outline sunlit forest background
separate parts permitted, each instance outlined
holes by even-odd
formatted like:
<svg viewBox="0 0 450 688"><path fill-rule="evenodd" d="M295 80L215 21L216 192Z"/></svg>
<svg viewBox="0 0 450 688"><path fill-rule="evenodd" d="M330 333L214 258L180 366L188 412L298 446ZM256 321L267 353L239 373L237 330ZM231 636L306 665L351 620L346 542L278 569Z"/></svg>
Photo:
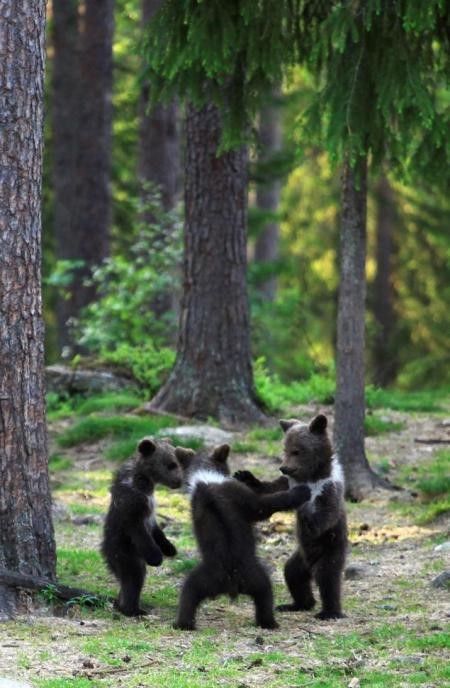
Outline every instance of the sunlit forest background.
<svg viewBox="0 0 450 688"><path fill-rule="evenodd" d="M141 6L138 0L120 0L116 2L113 47L113 129L111 155L112 202L107 253L91 272L92 264L82 276L96 286L97 299L70 320L70 342L62 343L58 336L57 301L66 295L85 258L58 253L55 236L55 140L51 117L47 117L44 175L44 289L47 363L82 357L98 364L115 365L132 373L153 394L172 367L175 355L181 275L183 207L183 103L176 107L178 157L174 157L176 188L170 203L164 205L160 190L137 176L139 160L143 79ZM268 378L278 383L303 382L321 389L322 396L333 396L339 254L340 170L325 149L299 135L299 119L314 97L315 81L306 68L298 67L268 96L266 105L252 121L250 156L248 252L253 354L257 389L261 392ZM438 175L401 175L390 169L388 158L369 175L368 210L366 384L412 390L420 388L443 388L450 383L448 347L450 289L448 263L450 245L448 180ZM54 108L55 76L54 17L50 8L46 97L48 113ZM172 297L171 308L160 312L149 307L169 285ZM276 201L269 210L261 202L261 190L270 189ZM270 225L272 247L265 256L260 240ZM438 95L443 108L449 107L450 91L444 87ZM170 242L161 241L160 226L170 228Z"/></svg>

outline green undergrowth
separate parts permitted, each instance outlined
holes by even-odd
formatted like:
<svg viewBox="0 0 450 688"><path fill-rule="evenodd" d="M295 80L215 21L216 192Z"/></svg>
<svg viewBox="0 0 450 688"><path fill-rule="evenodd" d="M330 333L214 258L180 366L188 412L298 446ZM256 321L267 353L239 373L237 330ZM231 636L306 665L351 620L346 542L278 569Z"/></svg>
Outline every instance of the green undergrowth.
<svg viewBox="0 0 450 688"><path fill-rule="evenodd" d="M405 466L400 469L399 478L404 485L417 494L417 498L413 504L392 503L392 507L402 511L413 517L414 521L420 525L429 523L444 514L450 513L450 450L444 449L439 451L431 458L411 466Z"/></svg>
<svg viewBox="0 0 450 688"><path fill-rule="evenodd" d="M135 392L129 391L100 394L88 397L77 395L70 396L66 395L61 396L54 393L47 393L47 414L50 421L56 420L73 416L83 416L94 412L129 411L139 407L143 402L143 397Z"/></svg>
<svg viewBox="0 0 450 688"><path fill-rule="evenodd" d="M392 421L371 413L368 413L365 418L365 436L376 436L384 433L401 431L405 427L405 423Z"/></svg>
<svg viewBox="0 0 450 688"><path fill-rule="evenodd" d="M93 414L78 421L59 435L56 442L62 447L72 447L87 442L95 442L107 437L119 438L123 440L130 440L148 435L164 434L164 429L176 425L176 421L168 417L145 417L128 415L116 416L102 416Z"/></svg>
<svg viewBox="0 0 450 688"><path fill-rule="evenodd" d="M271 413L284 412L293 406L311 403L316 403L328 405L334 403L335 395L335 374L333 370L323 374L313 374L307 379L299 381L282 382L276 374L269 373L265 365L264 359L258 359L254 366L255 384L257 392L262 402ZM416 391L390 390L377 388L369 384L366 388L366 405L368 409L386 409L409 412L436 412L442 410L442 404L448 397L450 393L449 389Z"/></svg>

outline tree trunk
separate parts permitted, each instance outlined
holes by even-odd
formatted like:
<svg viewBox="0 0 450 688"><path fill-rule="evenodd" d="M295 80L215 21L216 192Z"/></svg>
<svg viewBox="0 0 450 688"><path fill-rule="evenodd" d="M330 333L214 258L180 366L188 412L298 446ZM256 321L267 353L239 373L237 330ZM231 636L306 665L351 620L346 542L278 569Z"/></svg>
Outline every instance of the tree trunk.
<svg viewBox="0 0 450 688"><path fill-rule="evenodd" d="M337 385L336 392L334 438L336 450L343 465L346 479L347 493L350 498L360 499L375 486L382 482L370 468L365 454L364 437L365 401L364 357L365 335L364 331L366 283L365 271L366 245L367 158L362 158L353 170L347 160L344 164L342 178L342 204L340 247L340 280L337 325Z"/></svg>
<svg viewBox="0 0 450 688"><path fill-rule="evenodd" d="M163 208L168 211L175 206L177 193L179 172L179 143L177 127L177 107L175 102L165 106L159 104L148 111L150 91L150 84L146 79L142 86L140 102L139 151L139 177L143 187L143 197L145 201L145 182L151 182L160 189ZM143 28L149 23L161 4L163 0L141 0L141 11ZM153 221L152 217L146 218L144 213L144 220Z"/></svg>
<svg viewBox="0 0 450 688"><path fill-rule="evenodd" d="M70 83L66 88L72 88L74 95L69 101L73 109L69 124L74 131L76 154L74 176L72 180L75 195L71 211L70 235L61 247L60 258L83 261L84 266L74 271L74 277L65 306L65 321L61 327L67 327L67 319L77 318L81 310L95 298L95 286L84 286L83 281L91 274L91 269L109 255L109 236L111 212L110 176L111 172L112 78L113 0L85 0L79 15L79 44L77 68L69 75L77 77L77 83ZM63 38L63 53L68 52L67 59L73 55L73 46L66 46ZM74 32L72 16L69 31ZM70 150L71 138L67 142Z"/></svg>
<svg viewBox="0 0 450 688"><path fill-rule="evenodd" d="M262 107L260 112L259 133L259 142L261 149L259 161L267 164L273 155L280 151L282 142L281 126L279 106L275 103L270 101ZM254 258L255 262L271 267L278 258L279 252L279 225L276 220L270 219L265 223L256 240L255 245ZM256 203L258 208L262 211L273 214L278 210L281 191L281 184L279 179L262 180L257 186ZM277 283L277 276L271 276L259 285L260 294L266 301L274 301L276 297Z"/></svg>
<svg viewBox="0 0 450 688"><path fill-rule="evenodd" d="M79 85L78 60L78 0L53 0L52 6L53 18L53 48L52 119L54 214L54 231L56 255L57 259L74 260L81 257L76 254L74 238L74 221L76 210L76 170L77 138L79 133L78 116L79 96L77 92ZM59 347L61 351L70 345L71 340L67 324L68 320L75 315L73 301L58 297L57 306L57 322Z"/></svg>
<svg viewBox="0 0 450 688"><path fill-rule="evenodd" d="M181 308L177 360L169 379L153 400L152 405L157 409L206 419L211 416L231 425L237 425L261 421L264 417L257 404L253 383L250 344L249 311L246 282L247 153L245 149L225 153L218 158L217 151L221 134L221 120L217 108L210 104L198 111L189 106L186 121L187 142L185 178L185 214L184 290Z"/></svg>
<svg viewBox="0 0 450 688"><path fill-rule="evenodd" d="M146 205L149 184L160 190L162 207L166 211L172 210L176 205L178 189L180 165L179 160L178 108L175 101L167 105L158 104L149 109L151 84L145 79L142 84L139 107L139 135L138 170L143 211L141 218L145 224L153 224L156 219L150 209ZM174 291L164 291L153 300L151 308L157 317L174 308ZM142 23L144 28L149 23L163 0L141 0ZM169 245L172 239L172 233L167 228L155 234L155 241L160 247L149 246L149 250L160 250L161 245Z"/></svg>
<svg viewBox="0 0 450 688"><path fill-rule="evenodd" d="M0 0L0 109L2 120L0 143L0 468L0 567L20 573L42 576L50 581L55 577L55 548L51 516L51 502L48 479L45 413L43 379L44 363L43 352L44 338L42 314L40 274L41 254L41 195L45 0L37 0L31 4L25 0ZM16 611L19 601L17 592L0 584L0 618L9 618Z"/></svg>
<svg viewBox="0 0 450 688"><path fill-rule="evenodd" d="M374 363L374 374L375 384L384 387L395 381L398 363L396 353L392 345L392 339L395 328L396 318L394 303L394 292L392 282L392 273L393 235L396 221L392 189L387 177L383 175L378 182L376 190L377 209L376 228L376 262L377 268L373 288L373 312L377 326L373 349Z"/></svg>

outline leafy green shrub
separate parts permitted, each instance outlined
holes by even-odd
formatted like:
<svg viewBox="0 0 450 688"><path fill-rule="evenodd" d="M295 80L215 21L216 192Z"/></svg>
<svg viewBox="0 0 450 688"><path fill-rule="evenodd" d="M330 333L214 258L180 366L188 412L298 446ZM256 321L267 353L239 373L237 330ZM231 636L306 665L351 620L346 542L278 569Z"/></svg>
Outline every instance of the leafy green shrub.
<svg viewBox="0 0 450 688"><path fill-rule="evenodd" d="M104 349L99 353L100 358L104 363L111 364L130 374L152 395L160 386L169 373L175 360L175 351L169 347L163 346L157 346L150 338L141 345L137 345L124 342L120 343L114 350L108 350Z"/></svg>
<svg viewBox="0 0 450 688"><path fill-rule="evenodd" d="M260 358L255 362L254 367L255 384L258 396L270 412L280 411L289 406L313 402L327 404L334 402L335 383L333 374L324 375L313 374L308 380L283 383L276 374L270 374L266 367L264 358Z"/></svg>

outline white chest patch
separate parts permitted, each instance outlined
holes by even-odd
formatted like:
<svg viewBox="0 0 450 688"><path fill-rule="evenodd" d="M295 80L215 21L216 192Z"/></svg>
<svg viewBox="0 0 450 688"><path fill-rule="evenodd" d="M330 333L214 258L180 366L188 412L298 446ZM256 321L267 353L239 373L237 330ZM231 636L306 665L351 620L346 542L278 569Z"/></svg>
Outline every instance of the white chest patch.
<svg viewBox="0 0 450 688"><path fill-rule="evenodd" d="M156 522L156 503L155 499L153 495L149 495L147 498L150 511L150 516L146 519L147 526L151 528L155 526Z"/></svg>
<svg viewBox="0 0 450 688"><path fill-rule="evenodd" d="M314 482L306 482L311 491L311 496L307 504L310 509L314 509L314 503L317 497L321 495L326 485L331 483L338 484L343 491L344 485L344 476L342 467L335 453L332 458L330 477L325 478ZM292 478L288 478L289 482L290 489L299 483Z"/></svg>
<svg viewBox="0 0 450 688"><path fill-rule="evenodd" d="M198 484L202 483L211 484L220 484L230 480L231 478L220 473L212 469L200 469L192 474L189 479L187 487L192 499L192 497Z"/></svg>

